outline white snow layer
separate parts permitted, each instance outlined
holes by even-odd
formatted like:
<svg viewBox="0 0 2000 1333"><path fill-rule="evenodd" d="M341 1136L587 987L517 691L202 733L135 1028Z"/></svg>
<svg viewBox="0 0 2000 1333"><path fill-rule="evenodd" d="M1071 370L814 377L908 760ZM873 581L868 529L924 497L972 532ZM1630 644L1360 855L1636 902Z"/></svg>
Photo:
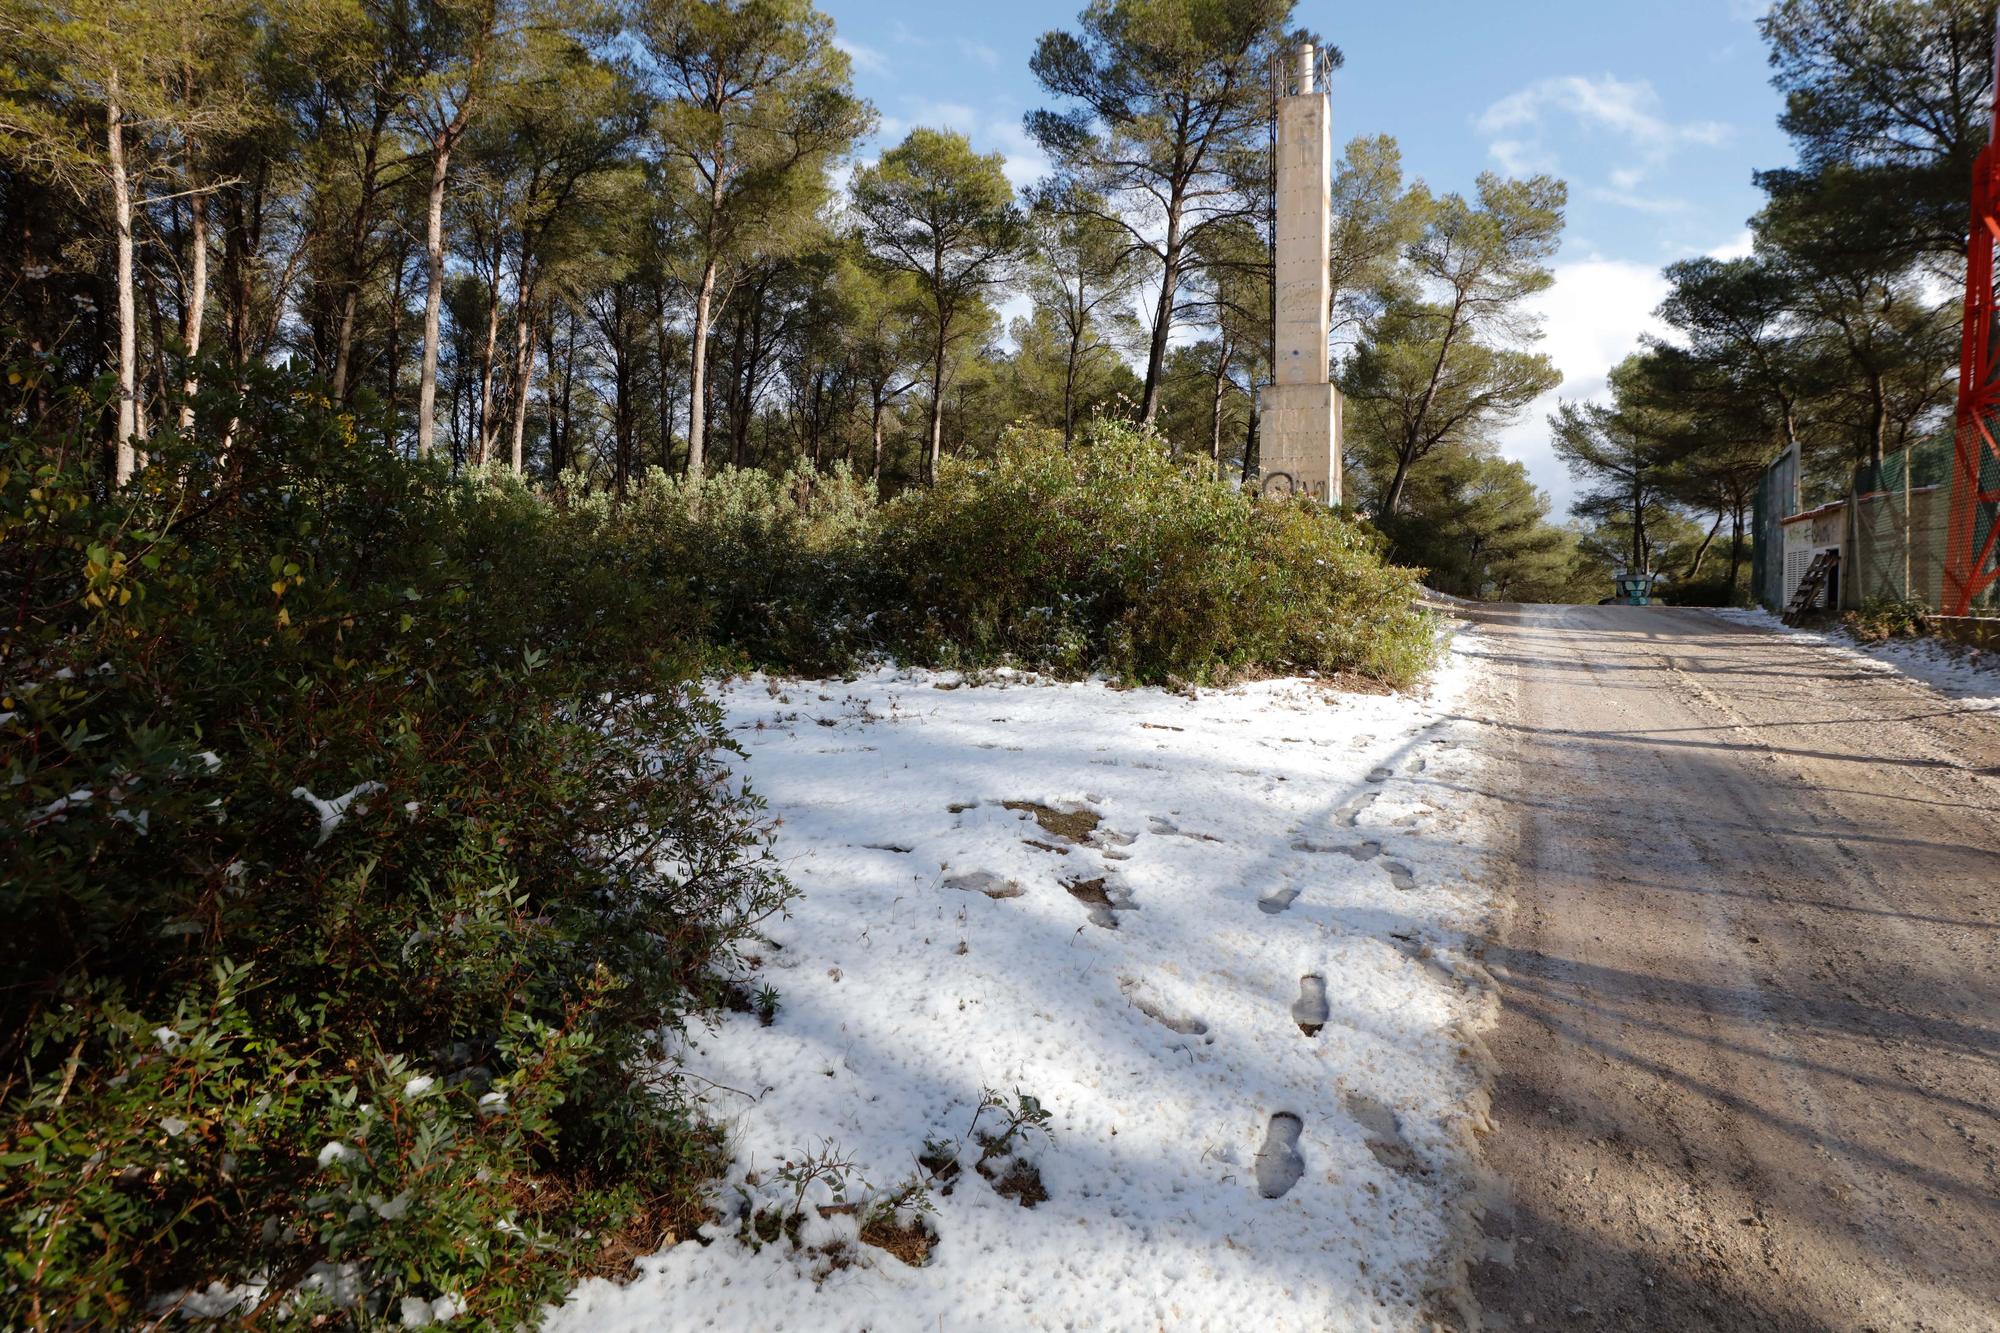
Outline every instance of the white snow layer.
<svg viewBox="0 0 2000 1333"><path fill-rule="evenodd" d="M1464 949L1493 906L1481 874L1486 830L1468 724L1453 714L1477 667L1456 645L1425 698L1344 695L1297 680L1199 694L884 670L850 682L743 679L720 691L731 726L749 751L748 778L781 821L777 849L804 895L750 960L749 986L781 993L775 1023L728 1014L681 1052L735 1154L717 1206L793 1200L774 1171L824 1147L853 1159L852 1203L911 1179L927 1139L963 1139L985 1088L1035 1097L1051 1112L1052 1141L1028 1147L1049 1198L1027 1209L967 1168L935 1203L936 1250L921 1268L854 1240L853 1216L810 1217L805 1249L739 1244L735 1216L643 1262L629 1286L589 1281L548 1318L552 1330L1410 1329L1424 1326L1427 1301L1450 1288L1474 1129L1486 1125L1480 1031L1493 1014L1491 981ZM1054 835L1007 801L1098 815L1102 824L1081 842ZM1094 907L1064 886L1102 878Z"/></svg>
<svg viewBox="0 0 2000 1333"><path fill-rule="evenodd" d="M1711 613L1739 624L1751 625L1798 637L1873 670L1895 672L1917 679L1975 711L2000 710L2000 654L1929 638L1905 639L1863 643L1842 632L1821 633L1786 626L1781 618L1761 608L1716 610Z"/></svg>

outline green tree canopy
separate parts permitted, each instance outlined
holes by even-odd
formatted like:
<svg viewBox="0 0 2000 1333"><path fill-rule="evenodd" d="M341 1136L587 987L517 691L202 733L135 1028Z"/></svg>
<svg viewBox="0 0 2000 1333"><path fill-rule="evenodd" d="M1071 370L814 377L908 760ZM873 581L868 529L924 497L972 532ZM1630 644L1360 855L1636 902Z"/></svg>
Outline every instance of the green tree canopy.
<svg viewBox="0 0 2000 1333"><path fill-rule="evenodd" d="M1024 224L999 154L978 155L963 134L920 128L855 177L851 195L871 253L887 268L911 275L920 291L928 337L930 412L925 478L934 480L942 448L944 403L953 357L981 338L990 322L984 297L1007 277L1024 241Z"/></svg>
<svg viewBox="0 0 2000 1333"><path fill-rule="evenodd" d="M1150 423L1158 412L1161 378L1193 249L1206 229L1259 214L1267 167L1268 69L1285 38L1294 0L1091 0L1074 31L1050 31L1039 40L1030 66L1045 90L1068 105L1028 113L1025 129L1053 161L1060 197L1123 230L1133 251L1151 257L1156 286L1141 406L1141 418Z"/></svg>

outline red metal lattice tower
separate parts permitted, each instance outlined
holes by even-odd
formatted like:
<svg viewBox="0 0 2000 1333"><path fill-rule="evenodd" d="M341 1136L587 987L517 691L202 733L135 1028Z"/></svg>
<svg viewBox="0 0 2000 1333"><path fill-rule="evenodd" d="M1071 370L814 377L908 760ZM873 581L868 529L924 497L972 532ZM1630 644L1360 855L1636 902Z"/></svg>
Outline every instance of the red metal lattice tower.
<svg viewBox="0 0 2000 1333"><path fill-rule="evenodd" d="M1952 615L1968 615L1975 600L2000 577L2000 438L2000 341L1996 341L1995 247L2000 246L2000 37L1997 33L1995 53L1994 133L1976 160L1972 192L1960 377L1958 394L1950 513L1943 586L1943 610Z"/></svg>

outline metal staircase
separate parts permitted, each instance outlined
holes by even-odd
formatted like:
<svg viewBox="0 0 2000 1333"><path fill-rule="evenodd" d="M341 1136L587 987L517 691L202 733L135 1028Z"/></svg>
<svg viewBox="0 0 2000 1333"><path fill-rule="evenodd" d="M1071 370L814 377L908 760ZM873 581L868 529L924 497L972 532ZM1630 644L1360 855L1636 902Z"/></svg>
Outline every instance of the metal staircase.
<svg viewBox="0 0 2000 1333"><path fill-rule="evenodd" d="M1828 579L1838 567L1841 557L1837 550L1824 550L1816 554L1796 589L1782 619L1787 625L1796 625L1806 612L1814 608L1827 587Z"/></svg>

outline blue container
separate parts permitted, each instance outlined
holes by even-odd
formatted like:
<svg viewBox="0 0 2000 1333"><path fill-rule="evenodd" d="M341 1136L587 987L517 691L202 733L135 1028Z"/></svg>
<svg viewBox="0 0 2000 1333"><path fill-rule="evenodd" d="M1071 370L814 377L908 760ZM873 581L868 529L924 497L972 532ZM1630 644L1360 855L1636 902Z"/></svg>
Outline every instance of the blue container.
<svg viewBox="0 0 2000 1333"><path fill-rule="evenodd" d="M1615 580L1615 592L1613 601L1618 604L1638 606L1646 606L1651 604L1653 588L1658 575L1654 574L1641 574L1635 575L1619 574Z"/></svg>

